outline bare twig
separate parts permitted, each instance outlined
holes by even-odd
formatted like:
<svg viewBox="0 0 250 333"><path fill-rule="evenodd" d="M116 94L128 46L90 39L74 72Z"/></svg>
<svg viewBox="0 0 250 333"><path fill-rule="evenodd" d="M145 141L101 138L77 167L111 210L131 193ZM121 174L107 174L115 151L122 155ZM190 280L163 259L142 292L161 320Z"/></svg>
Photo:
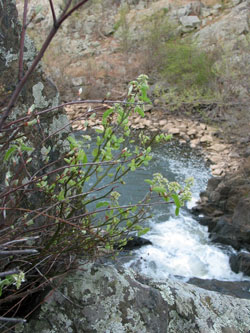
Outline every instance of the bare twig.
<svg viewBox="0 0 250 333"><path fill-rule="evenodd" d="M26 25L27 18L28 4L28 0L26 0L24 1L23 18L23 22L21 36L20 45L19 62L19 69L18 78L20 82L23 76L23 63L24 49L24 45L26 30L27 26Z"/></svg>
<svg viewBox="0 0 250 333"><path fill-rule="evenodd" d="M0 251L0 255L7 255L9 256L19 254L34 254L38 253L38 251L34 249L26 249L24 250L12 250Z"/></svg>
<svg viewBox="0 0 250 333"><path fill-rule="evenodd" d="M0 245L0 247L5 247L9 245L14 244L21 242L25 242L30 240L34 240L39 238L39 236L35 236L33 237L27 237L19 239L14 240Z"/></svg>
<svg viewBox="0 0 250 333"><path fill-rule="evenodd" d="M18 269L15 269L7 271L4 272L0 272L0 277L3 277L9 275L15 274L19 274L20 272L20 270Z"/></svg>
<svg viewBox="0 0 250 333"><path fill-rule="evenodd" d="M51 10L54 24L54 27L56 25L57 21L54 8L53 3L53 1L51 0L49 0Z"/></svg>
<svg viewBox="0 0 250 333"><path fill-rule="evenodd" d="M18 318L12 318L4 317L0 317L0 321L6 322L19 323L26 323L27 320L26 319Z"/></svg>

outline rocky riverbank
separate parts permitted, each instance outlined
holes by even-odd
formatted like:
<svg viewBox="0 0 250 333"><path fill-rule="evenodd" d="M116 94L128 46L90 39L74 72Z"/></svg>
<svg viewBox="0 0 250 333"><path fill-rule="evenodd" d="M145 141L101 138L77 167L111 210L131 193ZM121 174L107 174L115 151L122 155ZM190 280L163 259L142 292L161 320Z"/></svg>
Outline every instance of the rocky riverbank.
<svg viewBox="0 0 250 333"><path fill-rule="evenodd" d="M210 166L213 176L220 176L237 171L242 163L244 158L240 154L238 147L233 144L229 143L223 135L223 131L216 125L210 125L198 120L191 119L186 116L176 115L149 105L145 107L147 111L144 119L137 115L130 117L129 122L130 128L135 131L140 130L152 132L162 132L171 135L181 143L190 145L190 148L199 149ZM101 115L103 111L101 111L110 106L104 105L76 105L66 107L66 111L71 121L74 130L81 130L85 131L88 128L93 128L100 127L102 122ZM95 108L98 110L96 117L91 117L91 113L87 111Z"/></svg>

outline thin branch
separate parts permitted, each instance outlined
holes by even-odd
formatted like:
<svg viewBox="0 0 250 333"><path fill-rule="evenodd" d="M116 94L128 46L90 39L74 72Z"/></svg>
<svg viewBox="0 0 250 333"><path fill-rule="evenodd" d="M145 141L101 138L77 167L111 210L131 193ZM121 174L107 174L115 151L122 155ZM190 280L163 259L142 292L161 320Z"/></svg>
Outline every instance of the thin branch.
<svg viewBox="0 0 250 333"><path fill-rule="evenodd" d="M27 24L26 26L27 18L28 4L28 0L25 0L24 3L23 16L23 20L21 36L20 45L19 63L19 69L18 78L20 82L23 76L23 66L24 48L25 36L26 32Z"/></svg>
<svg viewBox="0 0 250 333"><path fill-rule="evenodd" d="M57 23L57 21L54 8L53 3L53 1L51 0L49 0L51 10L54 24L55 27Z"/></svg>
<svg viewBox="0 0 250 333"><path fill-rule="evenodd" d="M20 270L18 269L15 269L7 271L4 272L0 272L0 277L3 277L9 275L15 274L19 274L20 272Z"/></svg>
<svg viewBox="0 0 250 333"><path fill-rule="evenodd" d="M89 1L87 0L83 0L76 5L67 13L66 12L68 9L72 1L73 0L69 0L68 4L66 6L64 11L58 21L58 25L60 26L70 15L84 4Z"/></svg>
<svg viewBox="0 0 250 333"><path fill-rule="evenodd" d="M71 4L72 0L68 0L68 3L66 4L64 9L61 15L61 17L65 15Z"/></svg>
<svg viewBox="0 0 250 333"><path fill-rule="evenodd" d="M0 251L0 255L6 255L11 256L9 255L24 254L34 254L38 253L38 251L34 249L26 249L24 250L13 250L7 251L9 250L4 251Z"/></svg>
<svg viewBox="0 0 250 333"><path fill-rule="evenodd" d="M29 240L34 240L39 238L39 236L34 236L32 237L27 237L20 239L14 240L0 245L0 247L6 247L8 245L15 244L13 243L25 242Z"/></svg>
<svg viewBox="0 0 250 333"><path fill-rule="evenodd" d="M18 323L22 322L20 323L26 323L27 321L27 320L20 318L12 318L4 317L0 317L0 321L9 322Z"/></svg>

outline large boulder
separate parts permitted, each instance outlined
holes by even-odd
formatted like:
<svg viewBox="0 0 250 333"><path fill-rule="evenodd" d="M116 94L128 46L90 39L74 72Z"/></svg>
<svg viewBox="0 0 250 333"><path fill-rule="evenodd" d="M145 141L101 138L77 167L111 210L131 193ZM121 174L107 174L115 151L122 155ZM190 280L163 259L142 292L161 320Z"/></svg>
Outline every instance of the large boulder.
<svg viewBox="0 0 250 333"><path fill-rule="evenodd" d="M169 279L163 282L154 282L136 274L132 271L110 265L108 266L88 263L84 265L75 273L65 279L58 290L51 295L42 306L37 318L32 319L27 326L16 329L16 332L31 333L36 332L49 333L74 332L121 333L125 332L146 333L161 333L165 332L180 333L186 332L193 333L232 333L247 333L250 326L250 300L240 299L201 289L197 287Z"/></svg>

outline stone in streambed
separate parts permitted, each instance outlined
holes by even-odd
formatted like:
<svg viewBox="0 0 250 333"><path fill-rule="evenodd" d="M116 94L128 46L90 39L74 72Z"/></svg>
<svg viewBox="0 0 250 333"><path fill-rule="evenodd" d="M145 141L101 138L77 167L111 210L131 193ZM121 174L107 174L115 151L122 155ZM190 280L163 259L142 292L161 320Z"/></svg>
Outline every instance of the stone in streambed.
<svg viewBox="0 0 250 333"><path fill-rule="evenodd" d="M236 255L232 255L230 258L230 265L232 270L236 273L242 272L247 275L250 276L250 254L245 252L242 252Z"/></svg>
<svg viewBox="0 0 250 333"><path fill-rule="evenodd" d="M148 245L152 245L152 242L149 240L142 237L134 236L132 236L128 238L126 245L122 247L123 250L129 250L129 251L140 248L140 247ZM121 247L118 245L114 247L120 249Z"/></svg>
<svg viewBox="0 0 250 333"><path fill-rule="evenodd" d="M250 299L250 292L249 294L250 286L250 281L220 281L215 279L211 279L190 278L187 283L195 285L200 288L204 289L218 292L222 294L227 295L233 296L239 298L246 299Z"/></svg>

